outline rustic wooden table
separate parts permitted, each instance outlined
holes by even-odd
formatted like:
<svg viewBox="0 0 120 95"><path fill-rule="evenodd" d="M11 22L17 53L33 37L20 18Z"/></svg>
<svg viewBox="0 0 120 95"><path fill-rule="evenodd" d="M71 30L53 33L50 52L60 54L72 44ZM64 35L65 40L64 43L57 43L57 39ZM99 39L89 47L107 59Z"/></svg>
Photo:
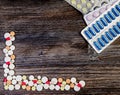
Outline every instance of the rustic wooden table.
<svg viewBox="0 0 120 95"><path fill-rule="evenodd" d="M120 56L120 50L119 39L112 45L108 48L102 53L98 55L94 51L82 37L79 32L86 26L82 18L82 14L73 8L63 0L1 0L0 3L0 56L1 54L0 61L0 95L33 95L37 94L44 95L98 95L120 95ZM15 70L17 75L22 74L30 75L32 74L36 76L39 75L44 75L50 77L48 78L57 77L69 78L73 76L80 80L86 80L86 87L79 92L69 91L55 91L45 90L41 92L31 92L33 91L28 92L23 90L15 91L4 91L2 79L3 79L3 67L2 69L4 55L1 50L5 47L3 36L5 32L9 32L12 31L16 31L16 39L15 43L16 47L15 53L17 57L16 60L16 68Z"/></svg>

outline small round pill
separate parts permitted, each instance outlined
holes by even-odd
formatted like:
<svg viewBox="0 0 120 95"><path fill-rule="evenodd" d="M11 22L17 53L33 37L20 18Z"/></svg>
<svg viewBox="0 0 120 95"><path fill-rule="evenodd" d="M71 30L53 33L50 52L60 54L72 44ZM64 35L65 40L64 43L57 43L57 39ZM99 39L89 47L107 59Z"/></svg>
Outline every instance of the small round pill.
<svg viewBox="0 0 120 95"><path fill-rule="evenodd" d="M7 83L7 85L11 85L12 84L11 80L8 80Z"/></svg>
<svg viewBox="0 0 120 95"><path fill-rule="evenodd" d="M5 85L4 88L6 90L8 90L9 86L8 88L8 85Z"/></svg>
<svg viewBox="0 0 120 95"><path fill-rule="evenodd" d="M36 87L37 91L42 91L43 88L42 85L37 85L37 89Z"/></svg>
<svg viewBox="0 0 120 95"><path fill-rule="evenodd" d="M8 51L5 47L5 49L3 49L3 53L6 53L4 54L8 53Z"/></svg>
<svg viewBox="0 0 120 95"><path fill-rule="evenodd" d="M33 82L31 81L29 81L28 84L29 86L33 86Z"/></svg>
<svg viewBox="0 0 120 95"><path fill-rule="evenodd" d="M8 46L5 47L7 48L5 49L10 50L10 47Z"/></svg>
<svg viewBox="0 0 120 95"><path fill-rule="evenodd" d="M7 68L5 68L4 71L4 73L9 73L9 69Z"/></svg>
<svg viewBox="0 0 120 95"><path fill-rule="evenodd" d="M23 80L26 80L27 78L24 74L22 77Z"/></svg>
<svg viewBox="0 0 120 95"><path fill-rule="evenodd" d="M20 85L18 84L16 84L15 87L16 90L19 90L20 89Z"/></svg>
<svg viewBox="0 0 120 95"><path fill-rule="evenodd" d="M77 8L80 9L82 8L81 4L77 4Z"/></svg>
<svg viewBox="0 0 120 95"><path fill-rule="evenodd" d="M49 87L50 90L54 90L55 88L55 86L51 84Z"/></svg>
<svg viewBox="0 0 120 95"><path fill-rule="evenodd" d="M4 60L6 62L8 62L12 59L9 57L5 57Z"/></svg>
<svg viewBox="0 0 120 95"><path fill-rule="evenodd" d="M42 79L41 79L43 83L45 83L49 80L48 79L47 77L42 77Z"/></svg>
<svg viewBox="0 0 120 95"><path fill-rule="evenodd" d="M8 68L8 65L7 64L3 64L3 68Z"/></svg>
<svg viewBox="0 0 120 95"><path fill-rule="evenodd" d="M71 88L74 88L74 84L72 82L70 85Z"/></svg>
<svg viewBox="0 0 120 95"><path fill-rule="evenodd" d="M11 55L11 59L14 60L15 59L15 55Z"/></svg>
<svg viewBox="0 0 120 95"><path fill-rule="evenodd" d="M5 44L8 46L11 46L12 45L12 41L9 40L8 42L7 40Z"/></svg>
<svg viewBox="0 0 120 95"><path fill-rule="evenodd" d="M70 84L71 80L70 79L66 79L66 83L69 84Z"/></svg>
<svg viewBox="0 0 120 95"><path fill-rule="evenodd" d="M80 91L80 87L76 86L74 86L74 90L77 92Z"/></svg>
<svg viewBox="0 0 120 95"><path fill-rule="evenodd" d="M49 85L48 84L44 84L44 89L48 89L49 87Z"/></svg>
<svg viewBox="0 0 120 95"><path fill-rule="evenodd" d="M14 75L15 71L14 73L14 70L10 70L9 73L9 75Z"/></svg>
<svg viewBox="0 0 120 95"><path fill-rule="evenodd" d="M15 32L13 31L11 31L10 34L11 36L15 36Z"/></svg>
<svg viewBox="0 0 120 95"><path fill-rule="evenodd" d="M31 74L29 77L29 80L33 80L34 78L33 74L32 76Z"/></svg>
<svg viewBox="0 0 120 95"><path fill-rule="evenodd" d="M85 80L84 82L83 80L79 82L83 88L85 85Z"/></svg>
<svg viewBox="0 0 120 95"><path fill-rule="evenodd" d="M15 41L15 37L13 37L12 36L11 41Z"/></svg>
<svg viewBox="0 0 120 95"><path fill-rule="evenodd" d="M76 5L76 0L71 0L71 3L74 5Z"/></svg>
<svg viewBox="0 0 120 95"><path fill-rule="evenodd" d="M40 80L41 78L41 76L36 77Z"/></svg>
<svg viewBox="0 0 120 95"><path fill-rule="evenodd" d="M59 78L58 81L59 82L61 83L63 80L62 78Z"/></svg>
<svg viewBox="0 0 120 95"><path fill-rule="evenodd" d="M7 75L8 74L4 73L4 77L7 77Z"/></svg>
<svg viewBox="0 0 120 95"><path fill-rule="evenodd" d="M18 82L16 80L12 80L12 84L14 85Z"/></svg>
<svg viewBox="0 0 120 95"><path fill-rule="evenodd" d="M60 86L56 85L55 88L56 91L60 90Z"/></svg>
<svg viewBox="0 0 120 95"><path fill-rule="evenodd" d="M52 78L51 81L52 84L57 84L57 78Z"/></svg>
<svg viewBox="0 0 120 95"><path fill-rule="evenodd" d="M11 50L15 50L15 46L13 45L11 45L10 48Z"/></svg>
<svg viewBox="0 0 120 95"><path fill-rule="evenodd" d="M24 85L23 84L22 89L26 89L26 85Z"/></svg>
<svg viewBox="0 0 120 95"><path fill-rule="evenodd" d="M21 81L22 79L21 75L17 75L16 78L17 81Z"/></svg>
<svg viewBox="0 0 120 95"><path fill-rule="evenodd" d="M30 91L31 87L30 86L26 86L26 90L29 91Z"/></svg>
<svg viewBox="0 0 120 95"><path fill-rule="evenodd" d="M9 55L12 55L13 53L12 49L11 51L10 49L8 52Z"/></svg>
<svg viewBox="0 0 120 95"><path fill-rule="evenodd" d="M14 90L14 86L13 85L9 85L9 89L10 91Z"/></svg>
<svg viewBox="0 0 120 95"><path fill-rule="evenodd" d="M7 80L12 80L12 76L7 76Z"/></svg>
<svg viewBox="0 0 120 95"><path fill-rule="evenodd" d="M10 33L5 33L4 36L4 38L6 38L10 37Z"/></svg>
<svg viewBox="0 0 120 95"><path fill-rule="evenodd" d="M68 85L66 85L65 88L66 91L70 90L70 86Z"/></svg>
<svg viewBox="0 0 120 95"><path fill-rule="evenodd" d="M32 88L32 91L36 91L34 90L36 89L34 85Z"/></svg>
<svg viewBox="0 0 120 95"><path fill-rule="evenodd" d="M76 83L76 78L72 77L71 80L72 83Z"/></svg>
<svg viewBox="0 0 120 95"><path fill-rule="evenodd" d="M15 65L14 64L10 64L9 67L10 69L14 69L15 67Z"/></svg>

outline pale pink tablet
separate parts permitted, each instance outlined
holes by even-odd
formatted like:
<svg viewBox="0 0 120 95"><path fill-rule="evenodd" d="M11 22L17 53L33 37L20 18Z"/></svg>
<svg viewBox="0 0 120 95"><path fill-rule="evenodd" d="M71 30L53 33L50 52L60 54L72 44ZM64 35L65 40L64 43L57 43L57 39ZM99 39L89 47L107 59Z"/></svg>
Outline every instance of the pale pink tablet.
<svg viewBox="0 0 120 95"><path fill-rule="evenodd" d="M87 15L86 18L88 21L91 21L93 18L91 14L89 15Z"/></svg>
<svg viewBox="0 0 120 95"><path fill-rule="evenodd" d="M94 11L96 12L93 12L93 17L95 17L96 18L100 16L98 15L100 15L98 11Z"/></svg>

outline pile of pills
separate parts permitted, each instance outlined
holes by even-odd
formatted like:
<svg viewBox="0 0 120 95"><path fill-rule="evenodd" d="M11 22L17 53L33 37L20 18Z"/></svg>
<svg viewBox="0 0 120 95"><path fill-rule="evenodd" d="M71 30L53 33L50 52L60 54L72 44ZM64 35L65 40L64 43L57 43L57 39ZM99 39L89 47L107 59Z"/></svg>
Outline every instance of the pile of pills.
<svg viewBox="0 0 120 95"><path fill-rule="evenodd" d="M7 33L4 34L4 39L5 37L6 43L5 41L6 46L3 50L3 51L5 55L4 61L5 63L3 64L4 72L4 80L3 78L4 85L4 89L7 90L11 90L9 91L23 89L28 91L32 90L33 91L42 91L44 89L56 90L57 92L58 90L65 91L63 90L67 91L71 89L74 89L74 91L81 91L79 90L85 86L85 81L82 80L77 82L77 79L74 77L73 77L69 79L57 78L52 78L51 81L48 77L44 76L39 76L35 77L32 75L28 76L24 75L15 75L15 70L14 72L15 66L15 56L13 51L15 50L15 46L12 44L15 39L15 32L11 31L13 32Z"/></svg>

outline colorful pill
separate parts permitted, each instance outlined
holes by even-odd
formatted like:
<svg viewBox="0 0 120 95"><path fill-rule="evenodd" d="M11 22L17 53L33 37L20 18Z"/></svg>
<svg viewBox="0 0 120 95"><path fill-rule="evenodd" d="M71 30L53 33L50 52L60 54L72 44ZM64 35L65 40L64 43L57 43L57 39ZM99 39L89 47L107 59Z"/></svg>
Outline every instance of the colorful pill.
<svg viewBox="0 0 120 95"><path fill-rule="evenodd" d="M102 29L104 28L103 24L99 21L96 22L99 28Z"/></svg>
<svg viewBox="0 0 120 95"><path fill-rule="evenodd" d="M106 32L105 34L106 36L109 40L113 40L113 38L109 32Z"/></svg>
<svg viewBox="0 0 120 95"><path fill-rule="evenodd" d="M98 38L98 41L103 48L105 45L104 41L102 39Z"/></svg>
<svg viewBox="0 0 120 95"><path fill-rule="evenodd" d="M84 32L88 39L92 39L92 36L89 31L86 31Z"/></svg>
<svg viewBox="0 0 120 95"><path fill-rule="evenodd" d="M110 17L106 14L105 13L104 17L108 23L111 23L112 21Z"/></svg>
<svg viewBox="0 0 120 95"><path fill-rule="evenodd" d="M117 25L120 29L120 22L117 22Z"/></svg>
<svg viewBox="0 0 120 95"><path fill-rule="evenodd" d="M90 26L90 28L88 28L88 30L94 37L96 35L95 30L94 32L94 28L93 30Z"/></svg>
<svg viewBox="0 0 120 95"><path fill-rule="evenodd" d="M103 18L100 18L101 21L104 26L107 26L108 25L107 21Z"/></svg>
<svg viewBox="0 0 120 95"><path fill-rule="evenodd" d="M117 5L115 6L118 11L120 12L120 5Z"/></svg>
<svg viewBox="0 0 120 95"><path fill-rule="evenodd" d="M119 13L116 9L112 8L113 15L114 14L117 18L119 15Z"/></svg>
<svg viewBox="0 0 120 95"><path fill-rule="evenodd" d="M115 31L113 29L109 29L110 34L114 37L118 36L117 35Z"/></svg>
<svg viewBox="0 0 120 95"><path fill-rule="evenodd" d="M116 17L115 16L110 10L108 13L108 14L112 20L115 20Z"/></svg>
<svg viewBox="0 0 120 95"><path fill-rule="evenodd" d="M95 24L93 24L93 27L98 34L100 31L99 27Z"/></svg>
<svg viewBox="0 0 120 95"><path fill-rule="evenodd" d="M118 26L114 25L113 27L114 31L118 34L120 34L120 30Z"/></svg>
<svg viewBox="0 0 120 95"><path fill-rule="evenodd" d="M107 44L109 43L109 41L106 36L102 35L101 37L103 41Z"/></svg>
<svg viewBox="0 0 120 95"><path fill-rule="evenodd" d="M101 46L96 42L93 42L93 45L98 49L96 50L101 50Z"/></svg>

